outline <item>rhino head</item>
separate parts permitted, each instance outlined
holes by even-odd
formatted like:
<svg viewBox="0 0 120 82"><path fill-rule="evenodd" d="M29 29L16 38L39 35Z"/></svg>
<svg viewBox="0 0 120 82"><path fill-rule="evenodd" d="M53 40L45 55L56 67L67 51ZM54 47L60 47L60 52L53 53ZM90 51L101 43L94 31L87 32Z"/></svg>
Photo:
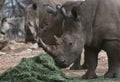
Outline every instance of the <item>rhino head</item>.
<svg viewBox="0 0 120 82"><path fill-rule="evenodd" d="M82 20L82 18L79 13L78 10L79 12L79 7L81 6L83 2L81 1L77 1L79 2L68 2L63 5L59 8L55 10L52 13L52 11L53 9L50 9L49 12L53 14L53 18L56 19L50 23L50 26L58 28L58 27L62 29L62 35L59 37L58 38L55 34L54 37L56 40L57 45L48 45L43 42L41 38L39 42L41 43L43 49L51 55L54 59L57 65L62 68L66 68L67 67L75 61L79 56L81 54L84 47L86 41L85 32L84 26L81 20ZM57 20L58 25L54 24L56 23ZM58 16L59 13L59 18Z"/></svg>

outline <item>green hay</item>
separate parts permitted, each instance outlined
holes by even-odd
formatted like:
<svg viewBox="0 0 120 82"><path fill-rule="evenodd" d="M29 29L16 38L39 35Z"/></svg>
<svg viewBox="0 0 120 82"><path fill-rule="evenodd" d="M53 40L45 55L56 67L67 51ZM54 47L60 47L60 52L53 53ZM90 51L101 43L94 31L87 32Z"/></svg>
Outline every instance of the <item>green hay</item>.
<svg viewBox="0 0 120 82"><path fill-rule="evenodd" d="M16 67L8 69L7 71L0 75L0 82L66 82L64 81L71 79L67 77L60 71L61 70L57 67L56 67L53 60L49 55L45 54L41 54L41 55L31 58L23 58L21 61Z"/></svg>
<svg viewBox="0 0 120 82"><path fill-rule="evenodd" d="M120 78L119 80L117 79L104 79L103 77L97 78L99 79L87 80L76 80L72 78L68 77L63 73L61 71L55 64L52 58L47 54L39 54L41 55L31 58L23 58L19 64L13 68L11 68L6 71L2 74L0 76L0 82L120 82Z"/></svg>

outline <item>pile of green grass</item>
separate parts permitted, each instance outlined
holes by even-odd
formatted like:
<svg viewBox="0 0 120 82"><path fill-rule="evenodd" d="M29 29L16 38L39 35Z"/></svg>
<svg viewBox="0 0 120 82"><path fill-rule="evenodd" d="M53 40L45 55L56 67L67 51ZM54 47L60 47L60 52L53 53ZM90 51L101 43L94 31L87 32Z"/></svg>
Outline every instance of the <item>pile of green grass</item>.
<svg viewBox="0 0 120 82"><path fill-rule="evenodd" d="M120 78L119 80L113 79L115 80L107 79L105 80L104 78L100 77L99 79L87 80L76 80L72 78L68 77L63 73L61 71L55 64L52 58L47 54L39 54L41 55L31 58L23 58L19 64L13 68L11 68L6 71L0 75L0 82L120 82Z"/></svg>
<svg viewBox="0 0 120 82"><path fill-rule="evenodd" d="M60 70L59 68L55 66L55 64L53 60L49 55L45 54L39 54L41 55L31 58L23 58L19 64L13 68L11 68L6 71L2 74L0 76L0 82L67 82L65 81L70 80L70 78L66 77Z"/></svg>

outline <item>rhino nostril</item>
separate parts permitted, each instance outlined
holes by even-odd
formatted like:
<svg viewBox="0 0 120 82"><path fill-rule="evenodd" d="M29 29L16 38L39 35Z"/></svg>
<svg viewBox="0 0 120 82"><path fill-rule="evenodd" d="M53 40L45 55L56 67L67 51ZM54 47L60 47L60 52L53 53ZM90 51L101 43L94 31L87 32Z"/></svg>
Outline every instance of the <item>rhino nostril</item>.
<svg viewBox="0 0 120 82"><path fill-rule="evenodd" d="M63 67L67 67L68 66L68 62L65 60L63 60L62 59L61 64Z"/></svg>
<svg viewBox="0 0 120 82"><path fill-rule="evenodd" d="M65 63L65 60L61 60L61 63Z"/></svg>

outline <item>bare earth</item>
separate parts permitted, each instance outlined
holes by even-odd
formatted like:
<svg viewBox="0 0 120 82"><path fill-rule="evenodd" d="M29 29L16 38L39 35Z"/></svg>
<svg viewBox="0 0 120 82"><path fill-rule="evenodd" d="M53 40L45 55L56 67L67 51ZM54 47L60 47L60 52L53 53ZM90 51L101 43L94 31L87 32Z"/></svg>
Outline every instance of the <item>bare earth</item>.
<svg viewBox="0 0 120 82"><path fill-rule="evenodd" d="M0 51L0 73L4 72L6 70L11 67L13 67L19 63L22 58L27 58L35 56L39 54L39 53L43 53L44 51L40 48L38 48L37 44L33 44L29 43L27 44L15 42L14 41L10 43L9 44L9 45L5 47L5 48ZM98 66L96 72L101 75L102 73L102 75L106 72L108 67L107 66L107 57L105 52L103 51L101 51L99 55ZM87 70L76 70L78 71L74 70L62 69L62 71L68 75L72 76L71 75L76 77L77 76L82 76L85 72ZM82 57L82 62L80 63L83 63L83 54Z"/></svg>

